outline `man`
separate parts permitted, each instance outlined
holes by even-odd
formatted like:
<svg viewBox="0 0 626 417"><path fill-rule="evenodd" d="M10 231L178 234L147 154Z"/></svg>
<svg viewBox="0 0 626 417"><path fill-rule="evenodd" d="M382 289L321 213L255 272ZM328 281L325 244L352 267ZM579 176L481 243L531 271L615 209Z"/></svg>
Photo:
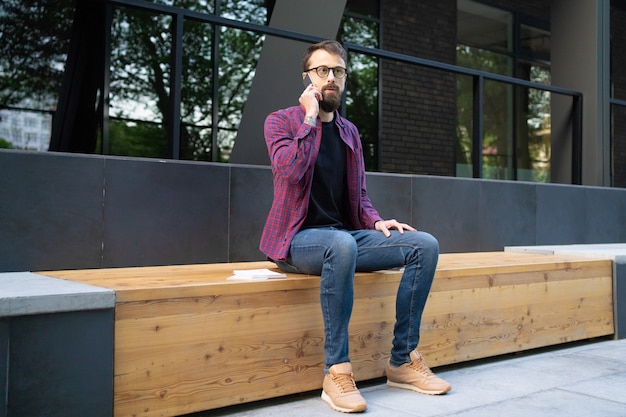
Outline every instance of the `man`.
<svg viewBox="0 0 626 417"><path fill-rule="evenodd" d="M333 409L343 412L362 412L368 408L355 383L348 351L348 326L352 310L355 271L370 271L405 266L397 295L393 345L386 371L389 386L430 394L444 394L451 389L449 384L432 373L416 349L419 339L421 317L433 279L439 252L438 241L432 236L397 220L383 220L371 203L366 190L363 152L357 128L337 112L345 88L347 54L339 42L325 41L309 47L303 58L303 78L310 77L311 81L299 98L299 105L277 111L267 116L264 132L271 162L274 184L274 200L261 238L260 249L284 271L320 275L320 297L325 333L325 373L322 397Z"/></svg>

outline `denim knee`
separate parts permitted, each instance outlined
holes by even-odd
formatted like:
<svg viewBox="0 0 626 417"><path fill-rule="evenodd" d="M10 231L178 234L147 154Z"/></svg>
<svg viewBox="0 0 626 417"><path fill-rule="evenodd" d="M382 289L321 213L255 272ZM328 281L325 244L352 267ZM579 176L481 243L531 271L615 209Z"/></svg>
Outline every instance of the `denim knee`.
<svg viewBox="0 0 626 417"><path fill-rule="evenodd" d="M337 231L327 243L326 257L336 257L345 260L352 259L356 261L358 250L356 241L351 234L343 231Z"/></svg>

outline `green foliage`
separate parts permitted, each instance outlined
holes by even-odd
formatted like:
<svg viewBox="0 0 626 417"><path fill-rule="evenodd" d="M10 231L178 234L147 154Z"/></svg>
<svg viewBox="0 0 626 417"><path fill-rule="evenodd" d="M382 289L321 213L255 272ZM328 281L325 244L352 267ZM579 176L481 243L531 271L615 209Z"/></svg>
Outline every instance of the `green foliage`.
<svg viewBox="0 0 626 417"><path fill-rule="evenodd" d="M346 90L346 116L358 127L364 150L365 165L368 171L378 171L378 71L379 67L378 59L352 52L349 56L348 68L349 72ZM351 17L345 17L340 32L340 37L343 42L349 42L363 46L377 47L378 25L375 21L362 20Z"/></svg>
<svg viewBox="0 0 626 417"><path fill-rule="evenodd" d="M146 157L159 158L166 158L168 154L168 148L164 129L159 125L144 123L128 123L114 120L110 122L110 154L124 156Z"/></svg>
<svg viewBox="0 0 626 417"><path fill-rule="evenodd" d="M0 148L8 149L12 149L13 147L12 143L8 141L3 138L0 138Z"/></svg>

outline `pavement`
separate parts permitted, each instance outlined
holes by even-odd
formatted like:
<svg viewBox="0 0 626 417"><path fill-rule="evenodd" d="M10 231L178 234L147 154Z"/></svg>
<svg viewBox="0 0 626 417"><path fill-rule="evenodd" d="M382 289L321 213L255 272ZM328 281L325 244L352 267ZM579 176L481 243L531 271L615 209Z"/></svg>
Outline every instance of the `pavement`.
<svg viewBox="0 0 626 417"><path fill-rule="evenodd" d="M368 410L360 415L371 417L492 417L579 417L626 417L626 340L598 339L594 341L574 343L493 358L436 368L432 371L452 384L452 391L443 396L430 396L388 387L384 378L357 384L368 405ZM193 417L338 417L345 415L334 411L320 399L321 390L187 415Z"/></svg>

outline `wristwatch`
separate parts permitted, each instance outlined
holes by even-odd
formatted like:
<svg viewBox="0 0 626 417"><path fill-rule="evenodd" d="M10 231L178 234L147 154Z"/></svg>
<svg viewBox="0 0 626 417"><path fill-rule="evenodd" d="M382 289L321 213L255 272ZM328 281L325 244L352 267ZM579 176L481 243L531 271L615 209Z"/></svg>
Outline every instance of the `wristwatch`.
<svg viewBox="0 0 626 417"><path fill-rule="evenodd" d="M313 127L317 126L316 125L316 119L311 116L307 116L306 118L305 116L304 123L305 123Z"/></svg>

